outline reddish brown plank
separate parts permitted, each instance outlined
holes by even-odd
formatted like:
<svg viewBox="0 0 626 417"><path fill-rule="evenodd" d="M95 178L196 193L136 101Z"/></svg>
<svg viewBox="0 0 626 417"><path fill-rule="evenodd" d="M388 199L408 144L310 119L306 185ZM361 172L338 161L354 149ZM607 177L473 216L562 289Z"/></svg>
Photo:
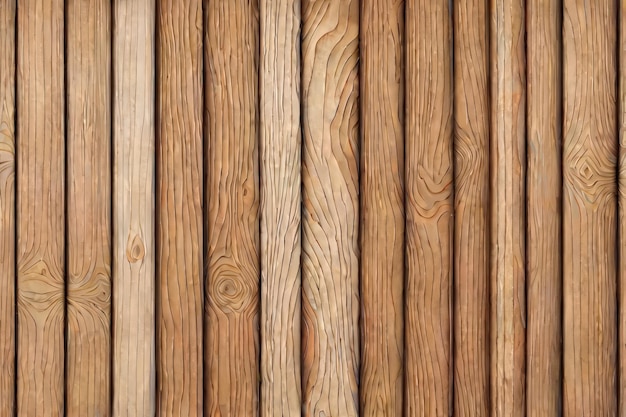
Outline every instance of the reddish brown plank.
<svg viewBox="0 0 626 417"><path fill-rule="evenodd" d="M619 35L618 44L618 80L619 86L617 107L618 111L619 135L619 162L618 191L619 217L618 234L619 238L618 247L618 265L619 271L618 280L618 309L619 347L618 351L619 363L618 386L619 416L626 416L626 267L626 146L626 0L618 0L618 31Z"/></svg>

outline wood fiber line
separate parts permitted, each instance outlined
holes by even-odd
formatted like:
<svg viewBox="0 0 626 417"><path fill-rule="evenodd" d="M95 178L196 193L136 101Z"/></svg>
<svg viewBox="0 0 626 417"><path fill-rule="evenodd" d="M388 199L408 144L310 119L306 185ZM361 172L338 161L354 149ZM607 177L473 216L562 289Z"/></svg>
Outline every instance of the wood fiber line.
<svg viewBox="0 0 626 417"><path fill-rule="evenodd" d="M618 377L618 386L619 416L626 416L626 0L618 0L618 18L619 25L617 29L619 34L618 45L618 70L619 94L617 106L619 121L619 170L618 183L619 225L618 234L619 238L618 247L618 292L618 307L619 349L617 353L619 358Z"/></svg>
<svg viewBox="0 0 626 417"><path fill-rule="evenodd" d="M617 364L616 289L616 221L617 124L616 115L616 51L617 13L616 2L612 0L595 1L592 8L585 0L564 0L563 7L563 177L563 304L564 308L563 329L563 356L564 360L563 413L565 417L586 415L611 416L617 413L616 382Z"/></svg>
<svg viewBox="0 0 626 417"><path fill-rule="evenodd" d="M359 0L305 0L303 4L302 65L303 111L303 253L303 361L303 416L358 416L359 338L359 252L358 241L359 219L359 139L358 116Z"/></svg>
<svg viewBox="0 0 626 417"><path fill-rule="evenodd" d="M200 0L160 0L158 4L157 32L158 64L158 98L157 193L158 208L157 235L157 373L157 416L202 416L203 404L203 195L203 155L202 24L203 14Z"/></svg>
<svg viewBox="0 0 626 417"><path fill-rule="evenodd" d="M525 112L525 0L491 0L491 131L491 336L491 395L492 417L525 416L525 329L526 325L525 284L525 146L526 117Z"/></svg>
<svg viewBox="0 0 626 417"><path fill-rule="evenodd" d="M206 9L205 59L207 140L208 144L206 196L207 200L208 264L206 283L205 412L207 416L258 416L259 362L259 213L259 184L257 134L258 107L258 50L259 16L257 0L209 0Z"/></svg>
<svg viewBox="0 0 626 417"><path fill-rule="evenodd" d="M18 99L17 156L19 182L17 190L17 279L18 293L17 310L18 316L17 339L17 416L41 416L60 417L64 415L65 281L64 195L65 169L64 164L65 146L64 35L64 2L60 0L22 0L18 8L18 73L17 95Z"/></svg>
<svg viewBox="0 0 626 417"><path fill-rule="evenodd" d="M490 306L489 239L489 51L488 11L489 0L455 0L454 5L454 61L455 171L454 294L454 414L460 417L486 417L490 415L489 385L490 381L490 351L489 328Z"/></svg>
<svg viewBox="0 0 626 417"><path fill-rule="evenodd" d="M527 311L528 317L526 362L527 360L526 398L527 416L559 415L561 407L562 289L561 260L561 54L560 46L561 24L561 1L527 0L527 45L528 63L527 98L528 102L527 123L527 175L526 179L527 217L526 233L527 243Z"/></svg>
<svg viewBox="0 0 626 417"><path fill-rule="evenodd" d="M155 0L117 0L114 5L114 39L113 52L114 72L113 131L114 135L113 176L113 403L113 416L152 417L155 413L155 242L154 235L155 143Z"/></svg>
<svg viewBox="0 0 626 417"><path fill-rule="evenodd" d="M301 250L301 191L300 64L300 27L301 17L300 0L260 0L260 110L260 119L261 219L261 404L260 413L261 417L280 416L296 416L301 414L301 322L301 272L300 268Z"/></svg>
<svg viewBox="0 0 626 417"><path fill-rule="evenodd" d="M66 370L66 416L110 416L111 266L111 142L111 63L110 2L103 1L68 0L66 6L67 44L67 166L67 260L68 264Z"/></svg>
<svg viewBox="0 0 626 417"><path fill-rule="evenodd" d="M2 267L0 271L0 370L0 417L13 417L15 406L15 254L15 99L15 50L16 0L0 0L0 69L0 138L0 263Z"/></svg>
<svg viewBox="0 0 626 417"><path fill-rule="evenodd" d="M404 140L403 130L404 110L403 42L404 32L404 0L366 0L361 3L360 60L361 88L361 222L360 226L361 258L361 334L360 415L377 417L402 415L403 399L403 361L404 345L403 298L404 276Z"/></svg>

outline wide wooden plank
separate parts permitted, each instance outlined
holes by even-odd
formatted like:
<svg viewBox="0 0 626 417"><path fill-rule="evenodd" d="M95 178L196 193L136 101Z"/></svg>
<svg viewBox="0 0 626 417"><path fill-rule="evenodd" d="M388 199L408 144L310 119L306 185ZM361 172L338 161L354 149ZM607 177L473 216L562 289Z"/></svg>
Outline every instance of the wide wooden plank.
<svg viewBox="0 0 626 417"><path fill-rule="evenodd" d="M405 0L366 0L361 3L360 61L361 91L361 165L360 180L361 198L360 202L361 280L361 334L360 415L373 417L402 415L403 393L404 316L403 307L404 265L404 104L403 49Z"/></svg>
<svg viewBox="0 0 626 417"><path fill-rule="evenodd" d="M491 187L491 394L492 416L525 416L525 328L526 324L525 295L525 137L526 130L525 116L525 0L492 0L490 13L491 81L491 139L490 143Z"/></svg>
<svg viewBox="0 0 626 417"><path fill-rule="evenodd" d="M114 3L113 66L114 93L113 106L113 290L113 416L152 417L155 413L155 262L154 215L155 166L155 0L143 0L129 1L119 0Z"/></svg>
<svg viewBox="0 0 626 417"><path fill-rule="evenodd" d="M203 178L203 150L202 126L203 114L202 67L202 9L200 0L160 0L158 4L157 33L158 63L158 102L157 187L156 193L158 205L157 234L157 318L157 416L202 416L203 404L203 230L202 198Z"/></svg>
<svg viewBox="0 0 626 417"><path fill-rule="evenodd" d="M299 415L301 411L301 329L301 166L300 87L301 72L300 59L300 33L301 11L300 0L260 0L260 47L261 53L259 74L260 116L260 167L262 180L260 213L261 217L261 404L260 415L264 417L280 415Z"/></svg>
<svg viewBox="0 0 626 417"><path fill-rule="evenodd" d="M564 0L563 5L563 228L563 357L564 363L563 416L600 415L613 415L617 412L616 383L617 352L616 303L616 234L617 230L616 207L617 138L616 101L616 57L617 13L616 2L612 0L595 1L591 10L586 0Z"/></svg>
<svg viewBox="0 0 626 417"><path fill-rule="evenodd" d="M16 0L0 0L0 69L0 138L0 264L2 268L0 272L0 369L4 370L0 374L0 417L13 417L15 402L15 260L15 122L15 59L16 47L15 40Z"/></svg>
<svg viewBox="0 0 626 417"><path fill-rule="evenodd" d="M111 33L110 29L111 17L110 3L106 1L69 0L66 4L67 46L67 190L67 278L66 411L66 416L110 415L111 305L111 114Z"/></svg>
<svg viewBox="0 0 626 417"><path fill-rule="evenodd" d="M303 235L302 239L303 261L302 272L303 298L302 302L303 326L303 415L308 416L358 416L359 338L359 251L358 240L359 218L359 165L358 85L359 0L306 0L303 5L302 61L303 139Z"/></svg>
<svg viewBox="0 0 626 417"><path fill-rule="evenodd" d="M18 290L17 313L17 416L64 416L64 403L65 255L65 160L64 21L64 2L60 0L23 0L18 6L17 81L18 114L17 123L17 177L19 181L17 191L17 284Z"/></svg>
<svg viewBox="0 0 626 417"><path fill-rule="evenodd" d="M452 64L451 3L447 0L407 0L406 17L406 159L405 173L406 185L406 269L405 320L406 416L446 416L452 413L451 300L452 293L453 207L453 169Z"/></svg>
<svg viewBox="0 0 626 417"><path fill-rule="evenodd" d="M489 307L490 293L489 258L489 86L488 12L489 0L456 0L454 4L454 65L455 163L454 290L454 414L461 417L489 417L490 399L489 395L490 373Z"/></svg>
<svg viewBox="0 0 626 417"><path fill-rule="evenodd" d="M619 217L618 234L619 238L618 247L619 270L618 281L618 307L619 349L617 353L619 359L618 390L619 412L620 417L626 415L626 267L626 219L626 0L618 0L618 31L619 35L618 44L618 80L619 86L617 107L618 111L619 135L619 158L618 193Z"/></svg>
<svg viewBox="0 0 626 417"><path fill-rule="evenodd" d="M258 1L240 0L231 1L209 0L206 9L205 61L207 138L208 144L206 197L207 201L208 267L206 282L206 297L205 396L206 400L205 411L206 416L254 416L258 414L259 358L258 316L259 312L259 186L257 136L258 102Z"/></svg>
<svg viewBox="0 0 626 417"><path fill-rule="evenodd" d="M527 0L527 66L528 70L527 91L527 169L526 186L527 208L526 243L527 269L527 362L527 416L559 415L561 407L562 289L561 260L561 109L561 3L557 0Z"/></svg>

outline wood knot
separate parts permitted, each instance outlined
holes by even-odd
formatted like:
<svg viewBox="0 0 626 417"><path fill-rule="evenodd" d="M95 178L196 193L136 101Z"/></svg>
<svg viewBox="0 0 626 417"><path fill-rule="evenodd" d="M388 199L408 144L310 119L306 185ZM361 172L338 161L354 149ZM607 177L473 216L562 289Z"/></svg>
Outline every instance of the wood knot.
<svg viewBox="0 0 626 417"><path fill-rule="evenodd" d="M130 263L135 263L144 259L145 253L145 246L140 236L135 234L130 236L127 245L126 254L127 258Z"/></svg>
<svg viewBox="0 0 626 417"><path fill-rule="evenodd" d="M224 311L228 311L241 312L245 307L249 297L249 290L241 280L233 276L225 275L217 276L214 284L212 297L217 307Z"/></svg>

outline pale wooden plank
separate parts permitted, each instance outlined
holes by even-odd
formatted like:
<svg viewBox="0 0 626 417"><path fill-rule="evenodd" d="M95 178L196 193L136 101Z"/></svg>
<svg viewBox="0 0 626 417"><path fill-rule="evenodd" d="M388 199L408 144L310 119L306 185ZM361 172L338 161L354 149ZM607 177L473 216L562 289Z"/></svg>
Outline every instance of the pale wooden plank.
<svg viewBox="0 0 626 417"><path fill-rule="evenodd" d="M203 139L202 134L203 110L202 71L202 9L200 0L159 0L158 5L157 32L158 64L158 142L156 155L158 176L156 195L158 204L157 235L157 317L157 416L202 416L203 404L203 219L202 211L203 165Z"/></svg>
<svg viewBox="0 0 626 417"><path fill-rule="evenodd" d="M404 345L403 298L404 276L404 104L403 49L405 0L366 0L361 3L360 61L361 91L361 167L360 178L361 198L360 202L361 282L361 334L360 415L373 417L402 415L403 403L403 363Z"/></svg>
<svg viewBox="0 0 626 417"><path fill-rule="evenodd" d="M308 416L358 416L359 338L359 249L358 244L359 212L358 71L359 0L308 0L303 3L302 60L303 140L303 233L302 241L303 259L302 273L303 365L303 415Z"/></svg>
<svg viewBox="0 0 626 417"><path fill-rule="evenodd" d="M228 1L210 0L206 8L205 60L207 140L208 144L206 196L207 200L208 268L206 280L206 345L204 350L207 367L205 373L205 414L211 416L258 416L259 358L258 316L259 312L259 189L257 131L258 109L258 48L259 14L257 1L241 0Z"/></svg>
<svg viewBox="0 0 626 417"><path fill-rule="evenodd" d="M261 353L260 376L261 416L296 415L301 414L301 268L301 158L300 97L301 68L300 63L300 34L301 12L300 0L260 0L260 45L261 55L259 65L260 133L261 208Z"/></svg>
<svg viewBox="0 0 626 417"><path fill-rule="evenodd" d="M619 348L617 353L619 358L618 377L618 410L620 416L626 416L626 267L626 146L626 0L618 0L618 32L619 36L618 43L618 80L619 86L617 107L618 111L619 135L618 187L619 223L618 234L619 238L618 247L618 281L618 310Z"/></svg>
<svg viewBox="0 0 626 417"><path fill-rule="evenodd" d="M108 1L69 0L66 5L67 45L66 63L67 67L67 240L68 283L67 288L66 399L66 416L110 415L111 269L111 163L110 153L111 123L111 60L110 5Z"/></svg>
<svg viewBox="0 0 626 417"><path fill-rule="evenodd" d="M23 0L18 6L18 74L17 177L19 181L17 191L17 284L18 288L17 361L17 416L64 416L64 348L65 302L64 221L65 217L64 182L65 103L64 96L64 1Z"/></svg>
<svg viewBox="0 0 626 417"><path fill-rule="evenodd" d="M154 236L155 148L155 0L141 0L129 1L119 0L114 3L113 68L114 91L113 108L113 343L113 416L152 417L155 412L155 244Z"/></svg>
<svg viewBox="0 0 626 417"><path fill-rule="evenodd" d="M616 53L617 13L616 2L611 0L598 0L591 9L585 0L564 0L563 5L563 239L563 357L564 363L563 416L599 415L613 416L617 412L616 383L617 352L616 303L616 236L617 230L616 207L617 138L616 101Z"/></svg>

